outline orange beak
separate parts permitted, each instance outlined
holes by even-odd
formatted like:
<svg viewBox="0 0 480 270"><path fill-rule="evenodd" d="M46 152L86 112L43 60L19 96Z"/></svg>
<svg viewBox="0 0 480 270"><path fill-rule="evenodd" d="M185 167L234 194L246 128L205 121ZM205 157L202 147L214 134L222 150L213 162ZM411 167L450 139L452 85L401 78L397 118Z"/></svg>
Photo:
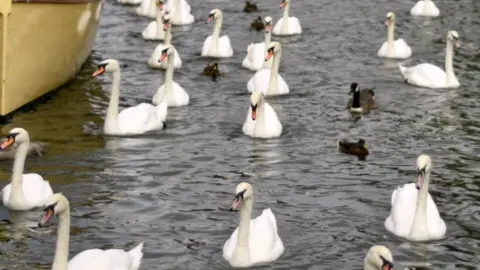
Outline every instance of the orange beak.
<svg viewBox="0 0 480 270"><path fill-rule="evenodd" d="M389 264L387 264L383 266L382 269L383 270L391 270L392 269Z"/></svg>
<svg viewBox="0 0 480 270"><path fill-rule="evenodd" d="M287 5L287 3L286 2L282 2L280 5L281 8L285 8Z"/></svg>
<svg viewBox="0 0 480 270"><path fill-rule="evenodd" d="M265 57L265 61L267 61L271 58L273 54L273 50L268 50L266 56Z"/></svg>
<svg viewBox="0 0 480 270"><path fill-rule="evenodd" d="M265 31L268 32L271 30L271 25L270 24L266 24L265 27Z"/></svg>
<svg viewBox="0 0 480 270"><path fill-rule="evenodd" d="M209 23L213 20L213 16L209 16L207 22L208 23Z"/></svg>
<svg viewBox="0 0 480 270"><path fill-rule="evenodd" d="M256 108L253 108L252 106L252 120L254 120L255 122L256 118Z"/></svg>
<svg viewBox="0 0 480 270"><path fill-rule="evenodd" d="M162 53L158 61L161 62L167 57L167 53L166 52L162 52Z"/></svg>
<svg viewBox="0 0 480 270"><path fill-rule="evenodd" d="M4 143L0 146L0 150L4 151L2 150L4 150L15 142L14 138L12 137L8 137L6 141L4 141Z"/></svg>
<svg viewBox="0 0 480 270"><path fill-rule="evenodd" d="M94 77L101 74L105 72L105 67L101 66L99 67L98 67L96 71L92 74L92 77Z"/></svg>
<svg viewBox="0 0 480 270"><path fill-rule="evenodd" d="M158 3L157 7L160 9L163 9L163 3Z"/></svg>
<svg viewBox="0 0 480 270"><path fill-rule="evenodd" d="M390 19L386 19L385 21L385 25L389 26L388 25L390 24L391 20Z"/></svg>
<svg viewBox="0 0 480 270"><path fill-rule="evenodd" d="M168 23L164 23L164 24L163 28L165 32L168 28Z"/></svg>

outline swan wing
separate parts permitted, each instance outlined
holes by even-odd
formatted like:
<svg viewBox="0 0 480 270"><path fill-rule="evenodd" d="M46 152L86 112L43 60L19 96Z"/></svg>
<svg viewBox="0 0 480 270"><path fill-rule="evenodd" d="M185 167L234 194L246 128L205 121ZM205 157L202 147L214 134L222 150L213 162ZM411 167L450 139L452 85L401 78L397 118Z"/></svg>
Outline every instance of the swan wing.
<svg viewBox="0 0 480 270"><path fill-rule="evenodd" d="M178 52L174 47L174 68L177 69L181 67L182 65L182 61ZM157 60L158 62L158 59Z"/></svg>
<svg viewBox="0 0 480 270"><path fill-rule="evenodd" d="M247 88L249 92L253 92L253 90L257 90L261 92L265 95L267 93L269 81L270 79L271 70L269 69L261 69L256 72L248 82L247 84Z"/></svg>
<svg viewBox="0 0 480 270"><path fill-rule="evenodd" d="M212 36L210 36L212 35L208 36L204 42L202 49L201 55L203 56L207 56L208 55L208 51L210 47Z"/></svg>
<svg viewBox="0 0 480 270"><path fill-rule="evenodd" d="M255 122L252 118L251 116L252 112L252 109L250 105L248 111L243 127L242 128L243 133L248 136L252 136L255 126Z"/></svg>
<svg viewBox="0 0 480 270"><path fill-rule="evenodd" d="M264 103L265 109L264 107L265 117L266 130L268 133L270 138L271 137L277 137L281 135L283 128L281 123L276 113L269 103Z"/></svg>
<svg viewBox="0 0 480 270"><path fill-rule="evenodd" d="M34 173L29 173L27 174L23 174L22 179L22 186L25 200L29 202L33 207L42 207L45 205L45 201L51 196L53 195L53 191L48 181L45 181L41 175Z"/></svg>
<svg viewBox="0 0 480 270"><path fill-rule="evenodd" d="M411 15L418 16L422 16L423 12L424 5L424 1L422 0L420 0L412 7L410 11Z"/></svg>
<svg viewBox="0 0 480 270"><path fill-rule="evenodd" d="M225 35L219 38L219 53L224 57L231 57L233 54L233 49L231 45L230 38L227 36Z"/></svg>
<svg viewBox="0 0 480 270"><path fill-rule="evenodd" d="M440 15L440 13L439 9L438 9L433 1L429 1L424 4L425 6L423 14L423 16L426 16L435 17Z"/></svg>
<svg viewBox="0 0 480 270"><path fill-rule="evenodd" d="M111 249L105 250L95 249L91 249L83 251L70 260L68 264L68 270L102 269L103 270L137 270L140 266L143 255L142 249L144 244L142 243L129 252L119 249Z"/></svg>
<svg viewBox="0 0 480 270"><path fill-rule="evenodd" d="M394 42L395 50L395 51L397 58L407 58L411 56L412 52L411 48L410 47L406 42L404 39L400 38Z"/></svg>
<svg viewBox="0 0 480 270"><path fill-rule="evenodd" d="M278 234L276 220L274 215L270 209L264 209L261 215L251 221L250 227L249 246L250 256L253 263L267 262L275 260L283 253L284 249L283 243Z"/></svg>
<svg viewBox="0 0 480 270"><path fill-rule="evenodd" d="M410 183L397 188L392 195L392 206L390 215L385 222L385 228L398 236L406 238L409 234L412 226L415 212L417 196L417 190L414 183Z"/></svg>
<svg viewBox="0 0 480 270"><path fill-rule="evenodd" d="M168 106L184 106L189 104L189 96L187 92L177 83L174 81L172 81L173 96L173 100L170 96L167 95L167 102Z"/></svg>
<svg viewBox="0 0 480 270"><path fill-rule="evenodd" d="M387 46L387 42L385 41L382 45L380 49L378 51L377 55L380 57L384 57L386 54Z"/></svg>
<svg viewBox="0 0 480 270"><path fill-rule="evenodd" d="M117 119L120 130L123 134L134 134L143 133L150 130L161 129L163 126L162 122L157 117L157 112L156 107L150 104L142 103L136 106L130 107L125 109L120 112Z"/></svg>
<svg viewBox="0 0 480 270"><path fill-rule="evenodd" d="M273 34L277 35L281 35L281 28L283 20L283 18L280 18L274 26L272 31L273 33Z"/></svg>
<svg viewBox="0 0 480 270"><path fill-rule="evenodd" d="M288 94L289 92L289 87L285 80L283 78L280 74L277 74L277 80L278 94L282 95L283 94Z"/></svg>
<svg viewBox="0 0 480 270"><path fill-rule="evenodd" d="M288 20L288 26L289 34L301 34L302 32L302 30L300 22L298 18L294 17L289 17Z"/></svg>
<svg viewBox="0 0 480 270"><path fill-rule="evenodd" d="M156 39L157 25L156 21L151 21L153 22L150 22L144 30L143 29L142 36L143 38L149 40ZM164 37L163 35L162 40Z"/></svg>
<svg viewBox="0 0 480 270"><path fill-rule="evenodd" d="M429 88L436 88L445 87L446 81L446 73L440 68L434 65L428 63L424 63L411 67L404 67L400 65L400 69L406 81L411 84Z"/></svg>

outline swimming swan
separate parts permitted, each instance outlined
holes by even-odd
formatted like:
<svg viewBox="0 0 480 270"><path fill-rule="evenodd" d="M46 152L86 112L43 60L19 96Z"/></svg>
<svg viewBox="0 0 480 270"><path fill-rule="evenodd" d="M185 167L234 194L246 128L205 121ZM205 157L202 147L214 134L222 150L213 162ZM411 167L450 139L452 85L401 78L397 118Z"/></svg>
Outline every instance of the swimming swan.
<svg viewBox="0 0 480 270"><path fill-rule="evenodd" d="M157 46L147 62L148 66L152 68L157 68L166 69L167 67L168 61L164 61L160 62L158 60L161 55L163 50L166 46L171 44L172 35L171 32L171 21L170 16L168 10L162 17L162 23L163 21L162 27L165 32L165 36L164 43ZM175 50L174 54L174 68L177 69L182 66L182 61L177 50L173 48Z"/></svg>
<svg viewBox="0 0 480 270"><path fill-rule="evenodd" d="M410 11L411 15L417 16L436 17L440 15L440 11L439 10L431 0L420 0L414 5Z"/></svg>
<svg viewBox="0 0 480 270"><path fill-rule="evenodd" d="M393 257L389 249L384 246L379 245L375 245L370 248L365 258L364 263L364 270L393 270Z"/></svg>
<svg viewBox="0 0 480 270"><path fill-rule="evenodd" d="M273 29L273 34L278 36L282 36L300 34L302 33L302 29L299 21L298 18L294 17L289 17L289 11L291 3L290 4L291 0L282 0L280 6L284 9L283 16L275 25Z"/></svg>
<svg viewBox="0 0 480 270"><path fill-rule="evenodd" d="M411 48L408 45L402 38L394 40L394 32L396 16L393 12L388 12L386 22L385 20L385 25L387 25L387 41L383 43L381 47L378 52L378 56L382 57L393 58L404 59L410 57L412 52Z"/></svg>
<svg viewBox="0 0 480 270"><path fill-rule="evenodd" d="M203 56L220 57L231 57L233 54L233 50L230 41L229 37L225 35L225 36L220 37L221 30L223 18L223 13L218 9L214 9L210 11L208 18L208 23L215 19L215 24L213 34L207 37L203 45L201 55Z"/></svg>
<svg viewBox="0 0 480 270"><path fill-rule="evenodd" d="M255 71L259 70L263 68L271 68L272 60L265 61L265 54L266 56L268 46L271 42L271 31L272 17L268 16L264 18L265 26L265 38L264 42L256 43L251 43L247 48L247 55L242 62L242 66L251 70L255 70Z"/></svg>
<svg viewBox="0 0 480 270"><path fill-rule="evenodd" d="M276 113L269 103L265 102L264 98L262 93L258 91L253 91L250 98L251 102L242 130L244 134L253 137L264 138L268 138L277 137L281 135L282 131L282 125L280 122Z"/></svg>

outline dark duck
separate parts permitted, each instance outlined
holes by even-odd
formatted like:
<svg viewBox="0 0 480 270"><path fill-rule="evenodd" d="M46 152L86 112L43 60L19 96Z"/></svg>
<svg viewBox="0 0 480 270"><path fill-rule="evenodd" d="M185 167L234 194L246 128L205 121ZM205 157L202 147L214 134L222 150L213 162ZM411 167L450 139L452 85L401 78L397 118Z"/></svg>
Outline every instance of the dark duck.
<svg viewBox="0 0 480 270"><path fill-rule="evenodd" d="M250 25L250 28L252 28L256 30L256 31L260 31L264 29L265 27L264 23L261 17L257 17L259 18L254 19Z"/></svg>
<svg viewBox="0 0 480 270"><path fill-rule="evenodd" d="M257 5L249 1L246 1L245 6L243 11L247 13L255 12L259 10L258 9Z"/></svg>
<svg viewBox="0 0 480 270"><path fill-rule="evenodd" d="M340 151L345 153L354 155L359 156L365 156L369 154L365 141L361 139L357 141L359 142L350 142L346 140L339 140L338 143L337 142Z"/></svg>
<svg viewBox="0 0 480 270"><path fill-rule="evenodd" d="M376 103L374 97L374 88L360 90L359 85L355 82L351 84L349 95L353 93L353 98L349 100L347 107L352 112L363 113L367 113L371 110L376 108Z"/></svg>
<svg viewBox="0 0 480 270"><path fill-rule="evenodd" d="M212 77L213 81L216 81L217 77L221 76L224 74L220 72L218 68L218 63L214 63L212 64L207 64L201 73L203 75Z"/></svg>

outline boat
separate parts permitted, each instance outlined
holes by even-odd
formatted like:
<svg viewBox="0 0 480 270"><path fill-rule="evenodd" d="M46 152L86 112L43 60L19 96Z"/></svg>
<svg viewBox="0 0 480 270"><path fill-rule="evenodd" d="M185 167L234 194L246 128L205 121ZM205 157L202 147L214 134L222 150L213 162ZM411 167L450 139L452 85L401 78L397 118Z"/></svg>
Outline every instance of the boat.
<svg viewBox="0 0 480 270"><path fill-rule="evenodd" d="M0 115L5 116L47 93L60 87L75 77L87 59L93 47L103 4L103 0L0 0Z"/></svg>

